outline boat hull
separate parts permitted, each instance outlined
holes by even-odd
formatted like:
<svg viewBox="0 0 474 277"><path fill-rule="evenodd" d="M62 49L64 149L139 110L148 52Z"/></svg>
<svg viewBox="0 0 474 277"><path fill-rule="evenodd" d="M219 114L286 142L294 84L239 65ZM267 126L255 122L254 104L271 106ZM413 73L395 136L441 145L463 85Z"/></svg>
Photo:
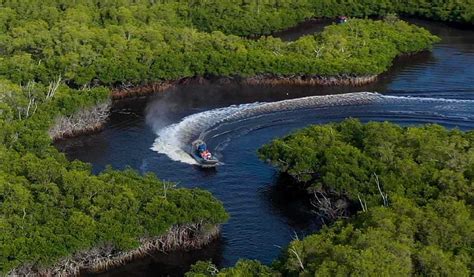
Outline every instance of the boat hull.
<svg viewBox="0 0 474 277"><path fill-rule="evenodd" d="M219 161L213 157L209 159L205 159L201 157L197 148L202 144L204 144L205 147L205 143L201 140L197 140L193 142L191 146L190 154L198 163L201 167L206 167L204 168L210 167L214 167L218 165L219 163Z"/></svg>
<svg viewBox="0 0 474 277"><path fill-rule="evenodd" d="M216 159L208 159L210 160L204 159L202 158L195 153L191 153L190 155L198 162L199 166L204 167L214 167L218 165L219 161Z"/></svg>

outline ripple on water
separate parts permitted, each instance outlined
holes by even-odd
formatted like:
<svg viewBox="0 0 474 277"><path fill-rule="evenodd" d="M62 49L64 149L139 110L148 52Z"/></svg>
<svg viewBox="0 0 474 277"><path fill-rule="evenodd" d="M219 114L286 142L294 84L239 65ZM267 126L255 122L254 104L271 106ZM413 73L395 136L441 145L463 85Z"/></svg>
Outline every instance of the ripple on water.
<svg viewBox="0 0 474 277"><path fill-rule="evenodd" d="M407 106L404 113L395 113L399 118L406 117L408 121L412 117L434 122L443 122L455 119L451 116L451 112L460 113L464 110L471 111L474 100L403 96L384 95L368 92L360 92L336 95L314 96L300 98L267 103L254 103L215 109L187 116L178 123L173 124L157 131L158 136L151 149L159 153L167 155L170 159L190 164L195 164L194 160L189 156L187 148L191 141L198 138L203 139L209 139L224 138L225 144L219 144L218 151L222 151L228 144L230 138L229 134L245 135L250 132L269 127L268 124L276 124L271 122L266 125L262 125L257 118L265 115L288 111L293 112L304 110L327 107L359 106L365 105L370 108L374 105L405 105L416 109L416 105L430 105L431 110L410 111ZM231 123L234 129L221 129ZM468 113L466 116L457 118L470 120ZM243 122L252 120L251 127ZM277 119L277 125L282 125L283 121ZM245 165L247 160L243 160L241 165Z"/></svg>

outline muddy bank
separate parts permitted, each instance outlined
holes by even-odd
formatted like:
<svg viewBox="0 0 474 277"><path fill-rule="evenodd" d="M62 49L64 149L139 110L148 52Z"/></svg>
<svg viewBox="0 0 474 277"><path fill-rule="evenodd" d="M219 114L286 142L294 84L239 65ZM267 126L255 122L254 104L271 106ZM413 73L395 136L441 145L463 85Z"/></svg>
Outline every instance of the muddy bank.
<svg viewBox="0 0 474 277"><path fill-rule="evenodd" d="M351 76L347 75L333 76L282 76L282 77L270 75L261 75L259 76L251 77L243 79L243 83L251 85L267 85L271 86L282 85L307 86L360 86L368 84L377 81L377 75L361 76Z"/></svg>
<svg viewBox="0 0 474 277"><path fill-rule="evenodd" d="M111 105L110 100L87 109L83 109L70 116L59 116L52 127L48 131L50 137L54 141L86 134L88 134L102 130L109 116Z"/></svg>
<svg viewBox="0 0 474 277"><path fill-rule="evenodd" d="M128 251L120 251L109 245L105 245L91 249L91 250L78 253L71 257L65 258L60 261L50 268L39 268L35 265L26 265L9 272L7 276L78 276L85 273L96 273L105 271L120 266L156 252L165 252L179 250L190 250L200 248L208 244L220 235L220 230L219 226L213 225L208 225L201 223L197 223L171 227L169 231L163 236L152 238L144 238L140 240L141 246L135 249Z"/></svg>
<svg viewBox="0 0 474 277"><path fill-rule="evenodd" d="M167 81L151 83L146 84L142 85L130 85L113 88L111 91L111 96L112 100L117 100L136 97L145 96L157 92L162 92L173 87L181 82L181 80L177 81Z"/></svg>
<svg viewBox="0 0 474 277"><path fill-rule="evenodd" d="M134 86L133 85L113 88L111 92L111 99L116 100L144 96L159 92L163 92L179 85L192 84L205 84L213 82L223 84L234 83L238 84L253 85L275 86L282 85L307 86L362 86L377 81L377 75L361 76L351 76L347 75L331 76L300 76L296 75L292 76L278 76L269 74L250 77L191 77L173 81L166 81Z"/></svg>

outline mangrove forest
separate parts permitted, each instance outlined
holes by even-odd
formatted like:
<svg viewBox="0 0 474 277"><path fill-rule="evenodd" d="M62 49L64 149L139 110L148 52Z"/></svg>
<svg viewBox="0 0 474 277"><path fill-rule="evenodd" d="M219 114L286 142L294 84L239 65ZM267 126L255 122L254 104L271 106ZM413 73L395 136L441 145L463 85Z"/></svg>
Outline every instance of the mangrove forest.
<svg viewBox="0 0 474 277"><path fill-rule="evenodd" d="M104 170L94 170L93 164L71 158L57 148L54 143L70 138L99 132L105 128L118 100L168 93L169 89L192 80L218 80L222 83L234 82L241 86L311 86L317 89L324 86L358 87L375 82L389 70L396 59L429 52L441 38L406 18L417 18L470 27L474 24L474 4L470 0L417 1L281 0L168 0L76 0L0 0L0 276L71 276L104 271L159 252L200 249L221 237L221 226L232 219L221 200L201 186L181 186L179 178L168 181L153 172L134 167L119 169L109 166ZM432 124L404 126L388 122L362 122L356 119L347 119L340 122L312 125L260 146L252 155L292 180L288 185L291 190L302 191L318 218L326 222L321 230L302 238L296 238L280 250L281 254L271 265L243 257L234 266L222 268L204 259L187 268L186 276L379 276L471 276L473 269L474 222L473 218L474 132ZM330 22L321 32L306 34L294 40L283 40L274 34L309 20ZM339 25L334 20L338 15L348 19ZM219 169L211 173L199 171L201 175L220 174Z"/></svg>
<svg viewBox="0 0 474 277"><path fill-rule="evenodd" d="M289 174L297 181L295 189L307 190L318 212L331 223L315 234L291 242L271 267L265 266L256 261L246 260L239 261L234 267L221 270L217 276L387 276L471 276L474 236L474 220L472 216L474 164L474 133L446 129L438 125L428 125L417 127L403 127L387 122L372 122L364 124L352 118L339 123L311 126L281 139L277 139L259 149L260 157L276 166L282 174ZM213 266L207 262L198 262L186 276L213 276Z"/></svg>

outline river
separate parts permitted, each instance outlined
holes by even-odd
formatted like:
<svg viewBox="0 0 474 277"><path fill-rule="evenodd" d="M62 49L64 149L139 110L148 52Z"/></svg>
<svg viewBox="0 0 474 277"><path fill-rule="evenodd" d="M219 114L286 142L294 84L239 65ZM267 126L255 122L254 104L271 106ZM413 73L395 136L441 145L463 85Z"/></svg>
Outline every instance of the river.
<svg viewBox="0 0 474 277"><path fill-rule="evenodd" d="M219 266L231 266L240 258L256 259L268 264L280 254L280 249L296 236L300 237L320 229L321 223L308 204L301 201L304 197L286 189L283 184L290 181L280 177L274 169L257 158L256 152L259 147L273 139L310 124L338 121L348 117L360 118L363 122L372 120L381 121L386 120L406 125L426 123L437 123L450 128L474 129L474 31L453 28L443 24L416 20L416 22L442 38L431 52L398 58L389 72L382 75L376 83L364 87L248 86L227 82L190 83L150 97L115 103L111 117L104 131L88 136L70 139L57 143L57 147L66 153L69 158L90 162L96 174L108 165L121 169L129 166L142 172L152 171L161 179L175 182L184 187L199 187L210 191L223 202L231 218L222 228L222 238L202 250L164 254L154 254L125 266L100 274L106 276L151 276L182 275L195 260L211 259ZM204 170L194 165L192 160L182 149L197 137L203 138L224 164L213 170ZM299 35L320 30L322 23L315 22L313 26L304 25L301 29L293 28L292 32ZM294 39L294 34L282 33L285 39Z"/></svg>

